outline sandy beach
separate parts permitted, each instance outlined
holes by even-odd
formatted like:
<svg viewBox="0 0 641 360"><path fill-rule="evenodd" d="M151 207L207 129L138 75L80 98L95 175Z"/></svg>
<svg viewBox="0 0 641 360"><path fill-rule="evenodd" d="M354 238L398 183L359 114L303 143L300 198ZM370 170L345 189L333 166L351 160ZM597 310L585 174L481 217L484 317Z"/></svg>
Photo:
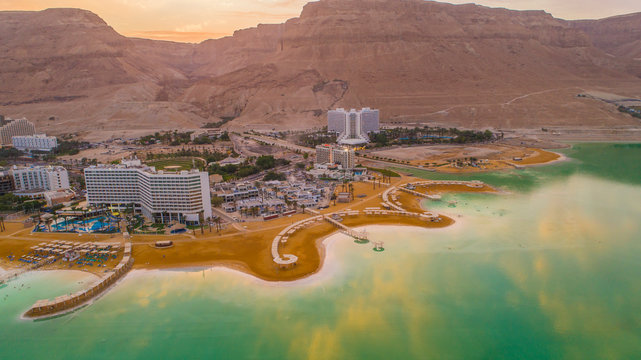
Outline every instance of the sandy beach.
<svg viewBox="0 0 641 360"><path fill-rule="evenodd" d="M563 159L563 155L554 152L537 148L505 144L481 144L479 145L437 145L401 147L368 152L365 162L392 161L391 164L395 164L415 167L425 170L443 173L461 174L493 171L540 165L546 165ZM477 159L478 164L473 166L464 163L472 158ZM455 164L459 161L463 162L461 166Z"/></svg>
<svg viewBox="0 0 641 360"><path fill-rule="evenodd" d="M171 236L163 235L134 235L132 239L135 270L225 267L270 282L286 282L304 279L320 272L327 257L326 240L337 233L337 228L326 222L317 222L291 235L286 243L279 248L282 253L295 254L298 258L297 265L291 269L279 269L273 261L270 251L273 238L286 226L310 217L305 213L266 222L243 222L236 228L231 226L219 233L214 229L205 228L202 234L199 229L191 233ZM8 261L7 256L11 254L19 256L28 252L31 246L54 239L78 242L124 242L120 235L86 235L55 233L32 233L30 228L24 228L21 223L7 223L7 231L0 236L0 263L6 268L13 268L22 263ZM366 215L362 213L357 216L346 216L341 223L352 228L375 225L411 226L429 229L445 228L455 223L454 219L443 215L441 222L431 222L414 217L383 215ZM347 209L358 210L381 207L381 194L387 187L376 187L370 183L359 182L354 184L355 200L350 203L333 205L321 213L330 213ZM479 188L453 184L437 184L420 190L430 193L495 191L490 187ZM421 206L422 199L399 191L399 199L407 211L421 213L425 211ZM156 241L171 239L174 243L173 248L159 249L152 246ZM406 176L392 179L392 185L396 186L421 179ZM81 268L100 276L105 270L103 269ZM66 265L56 264L48 269L67 269Z"/></svg>

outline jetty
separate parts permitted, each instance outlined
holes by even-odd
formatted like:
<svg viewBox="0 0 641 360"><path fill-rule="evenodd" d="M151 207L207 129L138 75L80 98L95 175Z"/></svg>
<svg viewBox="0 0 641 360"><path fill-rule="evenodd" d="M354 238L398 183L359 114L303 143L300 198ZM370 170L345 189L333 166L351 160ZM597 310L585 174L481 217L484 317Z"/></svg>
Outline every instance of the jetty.
<svg viewBox="0 0 641 360"><path fill-rule="evenodd" d="M402 186L397 189L415 196L427 198L431 200L441 200L441 196L436 194L432 195L424 193L419 192Z"/></svg>
<svg viewBox="0 0 641 360"><path fill-rule="evenodd" d="M280 247L285 245L294 233L318 222L326 221L336 227L340 232L353 238L358 242L364 243L370 241L366 231L358 231L347 226L341 223L342 219L349 216L357 216L361 215L372 216L391 216L414 217L427 222L438 222L443 221L438 214L430 212L417 213L404 210L388 210L377 208L367 208L363 211L348 209L328 214L321 214L317 211L305 208L305 212L318 215L296 222L281 231L272 241L271 251L272 259L277 266L282 269L286 269L294 267L298 260L298 256L291 254L280 254Z"/></svg>
<svg viewBox="0 0 641 360"><path fill-rule="evenodd" d="M72 294L59 296L52 300L47 299L39 300L28 310L25 312L24 317L36 319L49 318L63 315L76 310L85 306L92 300L101 295L132 269L134 260L131 254L132 245L129 241L125 246L123 258L111 273L99 279L87 289L82 290Z"/></svg>
<svg viewBox="0 0 641 360"><path fill-rule="evenodd" d="M359 215L359 211L353 211L348 209L347 211L334 213L329 215L324 215L323 219L339 229L339 231L359 241L368 241L368 236L366 232L362 231L358 231L351 228L343 224L339 220L332 218L335 216L341 218L347 216L355 216Z"/></svg>

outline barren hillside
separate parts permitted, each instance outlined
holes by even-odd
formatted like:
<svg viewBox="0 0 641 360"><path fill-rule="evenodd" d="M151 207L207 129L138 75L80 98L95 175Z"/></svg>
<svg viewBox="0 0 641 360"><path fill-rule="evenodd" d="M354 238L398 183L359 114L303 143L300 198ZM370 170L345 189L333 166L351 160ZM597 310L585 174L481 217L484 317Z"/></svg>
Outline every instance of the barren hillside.
<svg viewBox="0 0 641 360"><path fill-rule="evenodd" d="M584 90L598 90L641 98L641 85L628 51L607 49L603 43L627 45L634 36L601 39L593 23L561 21L542 11L515 11L470 5L454 5L416 0L323 0L305 5L300 17L281 23L237 31L233 36L204 42L197 45L127 38L118 34L97 16L84 10L52 9L39 12L0 12L0 112L10 116L26 116L37 122L40 129L54 133L135 129L141 131L167 128L193 128L222 117L236 117L228 126L262 129L322 126L326 109L334 107L380 107L384 122L418 122L469 127L538 128L551 125L612 127L638 125L637 121L600 102L575 97ZM640 30L638 24L624 17L627 34ZM616 26L607 25L613 34L619 33Z"/></svg>

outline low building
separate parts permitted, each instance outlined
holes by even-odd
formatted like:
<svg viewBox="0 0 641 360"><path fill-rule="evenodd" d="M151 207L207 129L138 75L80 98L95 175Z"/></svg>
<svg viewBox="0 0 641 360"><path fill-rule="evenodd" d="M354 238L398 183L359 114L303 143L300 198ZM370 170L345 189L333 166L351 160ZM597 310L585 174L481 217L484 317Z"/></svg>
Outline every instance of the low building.
<svg viewBox="0 0 641 360"><path fill-rule="evenodd" d="M218 161L218 163L220 166L231 165L239 165L243 164L246 160L245 158L241 157L236 158L232 157L228 157L220 161Z"/></svg>
<svg viewBox="0 0 641 360"><path fill-rule="evenodd" d="M238 211L251 211L251 209L255 208L258 215L266 215L277 214L281 213L287 209L287 206L285 202L279 199L266 199L256 198L254 199L241 200L236 203L236 207Z"/></svg>
<svg viewBox="0 0 641 360"><path fill-rule="evenodd" d="M75 196L74 192L70 190L61 190L57 191L48 191L43 194L43 197L49 207L65 203L72 201Z"/></svg>
<svg viewBox="0 0 641 360"><path fill-rule="evenodd" d="M248 199L255 198L259 196L259 191L257 187L248 183L242 183L235 186L228 190L224 190L214 194L222 198L225 203L233 202Z"/></svg>
<svg viewBox="0 0 641 360"><path fill-rule="evenodd" d="M39 134L35 135L31 135L13 136L12 139L13 147L19 150L24 151L45 151L49 152L57 148L58 144L57 142L57 138L53 136L47 136L44 134Z"/></svg>
<svg viewBox="0 0 641 360"><path fill-rule="evenodd" d="M223 176L219 174L213 174L209 176L210 184L215 184L223 182L224 180Z"/></svg>
<svg viewBox="0 0 641 360"><path fill-rule="evenodd" d="M349 192L339 192L337 196L336 201L339 203L349 203L351 200L351 196Z"/></svg>
<svg viewBox="0 0 641 360"><path fill-rule="evenodd" d="M190 134L190 140L193 141L197 138L203 136L205 136L211 139L217 139L221 137L223 133L223 130L219 128L209 128L207 129L203 129L195 131Z"/></svg>

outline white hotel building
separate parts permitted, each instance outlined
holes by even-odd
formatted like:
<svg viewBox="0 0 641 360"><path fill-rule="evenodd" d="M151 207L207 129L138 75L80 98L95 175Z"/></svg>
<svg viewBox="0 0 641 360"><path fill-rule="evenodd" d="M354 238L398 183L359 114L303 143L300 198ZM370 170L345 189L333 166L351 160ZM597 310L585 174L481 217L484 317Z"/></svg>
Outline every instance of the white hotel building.
<svg viewBox="0 0 641 360"><path fill-rule="evenodd" d="M379 132L379 110L367 108L364 108L359 111L352 109L348 111L342 108L328 111L328 132L334 132L339 134L337 141L339 144L352 145L366 144L370 141L368 134Z"/></svg>
<svg viewBox="0 0 641 360"><path fill-rule="evenodd" d="M122 165L104 165L92 166L84 169L85 181L87 192L87 202L91 205L105 205L122 210L133 205L135 211L141 213L148 219L157 223L169 223L175 221L182 223L198 224L201 212L204 220L212 217L210 191L208 174L197 170L174 172L155 171L155 168L142 165L139 160L123 161Z"/></svg>
<svg viewBox="0 0 641 360"><path fill-rule="evenodd" d="M57 138L53 136L47 136L44 134L38 134L36 135L13 136L12 139L13 147L19 150L24 151L30 151L34 150L43 151L50 151L58 147Z"/></svg>
<svg viewBox="0 0 641 360"><path fill-rule="evenodd" d="M21 168L14 166L11 170L16 190L19 192L38 190L54 191L68 189L70 189L68 173L66 169L60 166L37 166Z"/></svg>

